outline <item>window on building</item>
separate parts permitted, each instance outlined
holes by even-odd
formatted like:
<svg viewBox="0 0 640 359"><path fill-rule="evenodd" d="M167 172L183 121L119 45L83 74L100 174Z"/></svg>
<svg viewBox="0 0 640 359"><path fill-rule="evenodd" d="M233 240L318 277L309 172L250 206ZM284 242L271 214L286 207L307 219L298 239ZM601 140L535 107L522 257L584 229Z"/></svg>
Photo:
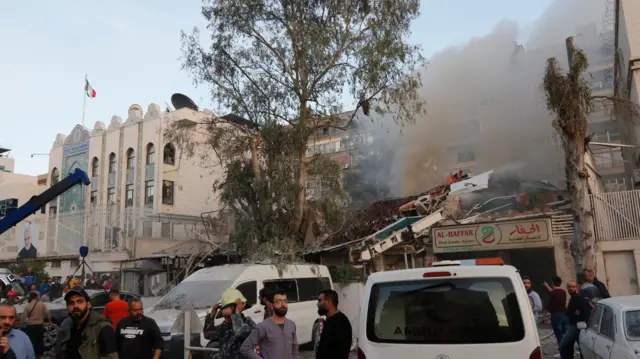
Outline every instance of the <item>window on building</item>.
<svg viewBox="0 0 640 359"><path fill-rule="evenodd" d="M97 157L94 157L92 161L92 177L97 177L99 174L99 161Z"/></svg>
<svg viewBox="0 0 640 359"><path fill-rule="evenodd" d="M143 224L143 236L147 237L151 237L153 234L153 223L148 221L144 221Z"/></svg>
<svg viewBox="0 0 640 359"><path fill-rule="evenodd" d="M107 198L107 204L114 204L115 202L115 188L113 187L109 188L108 187Z"/></svg>
<svg viewBox="0 0 640 359"><path fill-rule="evenodd" d="M116 157L115 153L111 153L109 156L109 169L108 167L109 173L115 173L116 171Z"/></svg>
<svg viewBox="0 0 640 359"><path fill-rule="evenodd" d="M90 201L91 207L95 207L97 204L97 191L95 190L93 191L91 191L90 197Z"/></svg>
<svg viewBox="0 0 640 359"><path fill-rule="evenodd" d="M51 268L61 268L61 261L59 260L55 260L51 262Z"/></svg>
<svg viewBox="0 0 640 359"><path fill-rule="evenodd" d="M175 165L175 147L171 144L169 143L164 146L163 155L163 163L166 164L171 165Z"/></svg>
<svg viewBox="0 0 640 359"><path fill-rule="evenodd" d="M348 138L344 138L340 140L339 147L340 150L344 150L348 149L349 145L349 140Z"/></svg>
<svg viewBox="0 0 640 359"><path fill-rule="evenodd" d="M135 166L135 151L131 148L130 147L127 151L126 155L127 161L127 169L133 169Z"/></svg>
<svg viewBox="0 0 640 359"><path fill-rule="evenodd" d="M459 163L474 162L475 160L475 152L472 150L464 150L457 152L457 162Z"/></svg>
<svg viewBox="0 0 640 359"><path fill-rule="evenodd" d="M171 205L175 204L174 203L174 183L175 182L171 181L164 180L162 186L162 204Z"/></svg>
<svg viewBox="0 0 640 359"><path fill-rule="evenodd" d="M155 162L155 148L153 144L151 143L150 142L147 146L146 157L146 163L147 165L154 164Z"/></svg>
<svg viewBox="0 0 640 359"><path fill-rule="evenodd" d="M49 218L52 218L56 216L57 212L57 205L56 207L55 202L53 202L53 203L49 208Z"/></svg>
<svg viewBox="0 0 640 359"><path fill-rule="evenodd" d="M154 181L146 181L145 184L145 204L147 205L151 205L153 204L155 187L154 185Z"/></svg>
<svg viewBox="0 0 640 359"><path fill-rule="evenodd" d="M171 223L166 222L162 222L164 223L161 223L161 237L166 238L172 238L171 227Z"/></svg>
<svg viewBox="0 0 640 359"><path fill-rule="evenodd" d="M130 185L132 184L126 186L126 200L125 205L126 207L130 207L133 206L134 198L134 185Z"/></svg>
<svg viewBox="0 0 640 359"><path fill-rule="evenodd" d="M57 184L60 180L60 176L59 171L57 168L53 168L51 176L51 185L53 185Z"/></svg>

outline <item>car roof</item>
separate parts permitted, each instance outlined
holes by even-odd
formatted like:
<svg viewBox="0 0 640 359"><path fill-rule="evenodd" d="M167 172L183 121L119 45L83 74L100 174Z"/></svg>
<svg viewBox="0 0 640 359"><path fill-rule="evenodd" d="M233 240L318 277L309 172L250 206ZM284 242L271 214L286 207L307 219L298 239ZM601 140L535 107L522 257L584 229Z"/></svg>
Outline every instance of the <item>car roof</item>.
<svg viewBox="0 0 640 359"><path fill-rule="evenodd" d="M615 310L620 311L635 309L640 310L640 295L634 295L632 296L622 296L609 298L598 301L598 305L599 304L605 305Z"/></svg>
<svg viewBox="0 0 640 359"><path fill-rule="evenodd" d="M477 266L441 266L389 271L372 273L369 277L367 281L376 282L387 282L397 280L405 280L411 277L418 277L427 272L442 272L453 271L459 274L462 274L468 277L475 275L483 276L492 275L496 275L497 273L506 274L516 274L517 270L515 267L507 265L481 265Z"/></svg>

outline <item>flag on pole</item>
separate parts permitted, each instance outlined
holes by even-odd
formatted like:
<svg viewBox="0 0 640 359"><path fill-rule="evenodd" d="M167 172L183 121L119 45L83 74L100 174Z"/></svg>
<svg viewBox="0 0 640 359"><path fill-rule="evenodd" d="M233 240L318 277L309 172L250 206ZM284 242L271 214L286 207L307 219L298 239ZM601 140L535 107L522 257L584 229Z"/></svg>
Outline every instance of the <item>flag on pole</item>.
<svg viewBox="0 0 640 359"><path fill-rule="evenodd" d="M88 81L89 80L85 79L85 92L87 97L94 98L96 97L96 92L92 87Z"/></svg>

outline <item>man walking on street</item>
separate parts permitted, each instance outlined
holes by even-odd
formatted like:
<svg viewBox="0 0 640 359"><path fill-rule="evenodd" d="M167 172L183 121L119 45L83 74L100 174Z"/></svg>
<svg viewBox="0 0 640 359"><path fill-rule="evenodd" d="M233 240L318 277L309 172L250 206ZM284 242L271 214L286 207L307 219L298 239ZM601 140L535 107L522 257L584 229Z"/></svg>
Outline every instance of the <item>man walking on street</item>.
<svg viewBox="0 0 640 359"><path fill-rule="evenodd" d="M90 297L83 288L77 286L69 290L64 297L69 315L62 323L59 330L55 347L55 354L56 359L118 359L115 334L109 320L98 313L91 311Z"/></svg>
<svg viewBox="0 0 640 359"><path fill-rule="evenodd" d="M129 304L129 316L121 319L116 328L116 343L119 359L159 359L164 347L164 342L159 328L156 322L151 318L144 316L143 305L141 299L133 299Z"/></svg>
<svg viewBox="0 0 640 359"><path fill-rule="evenodd" d="M558 344L559 344L567 329L568 321L566 314L567 293L561 288L562 281L560 277L556 276L552 278L552 283L553 287L550 287L545 281L544 284L550 292L549 300L547 306L547 310L550 314L551 325Z"/></svg>
<svg viewBox="0 0 640 359"><path fill-rule="evenodd" d="M578 282L580 286L579 289L579 294L586 299L589 306L589 316L591 313L591 311L594 307L596 302L601 299L601 294L595 285L591 284L588 280L586 275L583 273L578 273L577 276Z"/></svg>
<svg viewBox="0 0 640 359"><path fill-rule="evenodd" d="M579 330L577 327L577 322L587 322L589 318L589 305L587 301L579 292L578 283L572 280L567 283L567 290L570 296L570 298L567 309L568 324L566 334L561 340L559 345L560 357L563 359L573 359L574 355L574 344L579 340Z"/></svg>
<svg viewBox="0 0 640 359"><path fill-rule="evenodd" d="M342 312L338 311L339 298L337 292L331 289L327 289L320 292L318 298L318 314L327 318L324 324L316 354L316 359L348 359L352 342L352 328L349 319Z"/></svg>
<svg viewBox="0 0 640 359"><path fill-rule="evenodd" d="M598 279L595 275L595 271L591 269L585 269L584 271L588 281L595 286L598 290L602 299L610 298L611 296L605 284L598 280Z"/></svg>
<svg viewBox="0 0 640 359"><path fill-rule="evenodd" d="M239 352L247 359L287 359L301 359L296 333L296 326L294 322L286 318L288 307L288 302L286 292L278 289L274 294L273 304L274 308L274 314L271 318L259 323L242 345ZM261 357L255 352L256 346L259 346Z"/></svg>
<svg viewBox="0 0 640 359"><path fill-rule="evenodd" d="M220 302L214 306L210 314L206 317L203 331L206 339L219 342L220 348L219 352L213 354L212 359L237 359L241 358L239 350L241 346L255 327L255 324L251 318L245 317L242 313L245 308L247 300L238 289L227 289L222 295ZM221 308L224 322L217 326L214 325L214 320L219 308Z"/></svg>
<svg viewBox="0 0 640 359"><path fill-rule="evenodd" d="M535 320L537 326L539 318L542 310L542 302L538 293L533 290L531 281L529 277L523 276L522 279L525 287L527 291L529 297L532 304L532 308Z"/></svg>
<svg viewBox="0 0 640 359"><path fill-rule="evenodd" d="M17 313L15 307L9 304L0 304L0 324L2 327L2 336L8 338L11 347L17 359L36 359L32 343L27 335L22 330L13 329L15 324Z"/></svg>

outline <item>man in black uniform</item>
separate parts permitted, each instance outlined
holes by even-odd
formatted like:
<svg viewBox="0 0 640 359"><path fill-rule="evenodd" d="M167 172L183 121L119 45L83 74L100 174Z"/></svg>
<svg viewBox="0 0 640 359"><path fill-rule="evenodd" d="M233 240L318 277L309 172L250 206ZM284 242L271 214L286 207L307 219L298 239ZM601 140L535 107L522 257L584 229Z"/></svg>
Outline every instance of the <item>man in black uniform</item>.
<svg viewBox="0 0 640 359"><path fill-rule="evenodd" d="M164 342L157 324L153 319L144 316L142 301L139 299L134 299L129 304L129 317L121 319L117 325L116 332L116 339L119 359L159 359L164 346Z"/></svg>
<svg viewBox="0 0 640 359"><path fill-rule="evenodd" d="M560 357L563 359L572 359L574 356L574 345L579 338L579 330L577 327L577 323L582 322L588 322L589 318L590 307L589 303L582 294L580 294L578 285L576 281L572 280L567 283L567 290L570 295L570 299L568 304L566 313L569 323L565 334L559 344Z"/></svg>
<svg viewBox="0 0 640 359"><path fill-rule="evenodd" d="M338 311L339 298L337 292L331 289L327 289L320 292L318 298L318 314L326 317L317 348L316 359L348 359L352 342L352 328L349 320L342 312Z"/></svg>

